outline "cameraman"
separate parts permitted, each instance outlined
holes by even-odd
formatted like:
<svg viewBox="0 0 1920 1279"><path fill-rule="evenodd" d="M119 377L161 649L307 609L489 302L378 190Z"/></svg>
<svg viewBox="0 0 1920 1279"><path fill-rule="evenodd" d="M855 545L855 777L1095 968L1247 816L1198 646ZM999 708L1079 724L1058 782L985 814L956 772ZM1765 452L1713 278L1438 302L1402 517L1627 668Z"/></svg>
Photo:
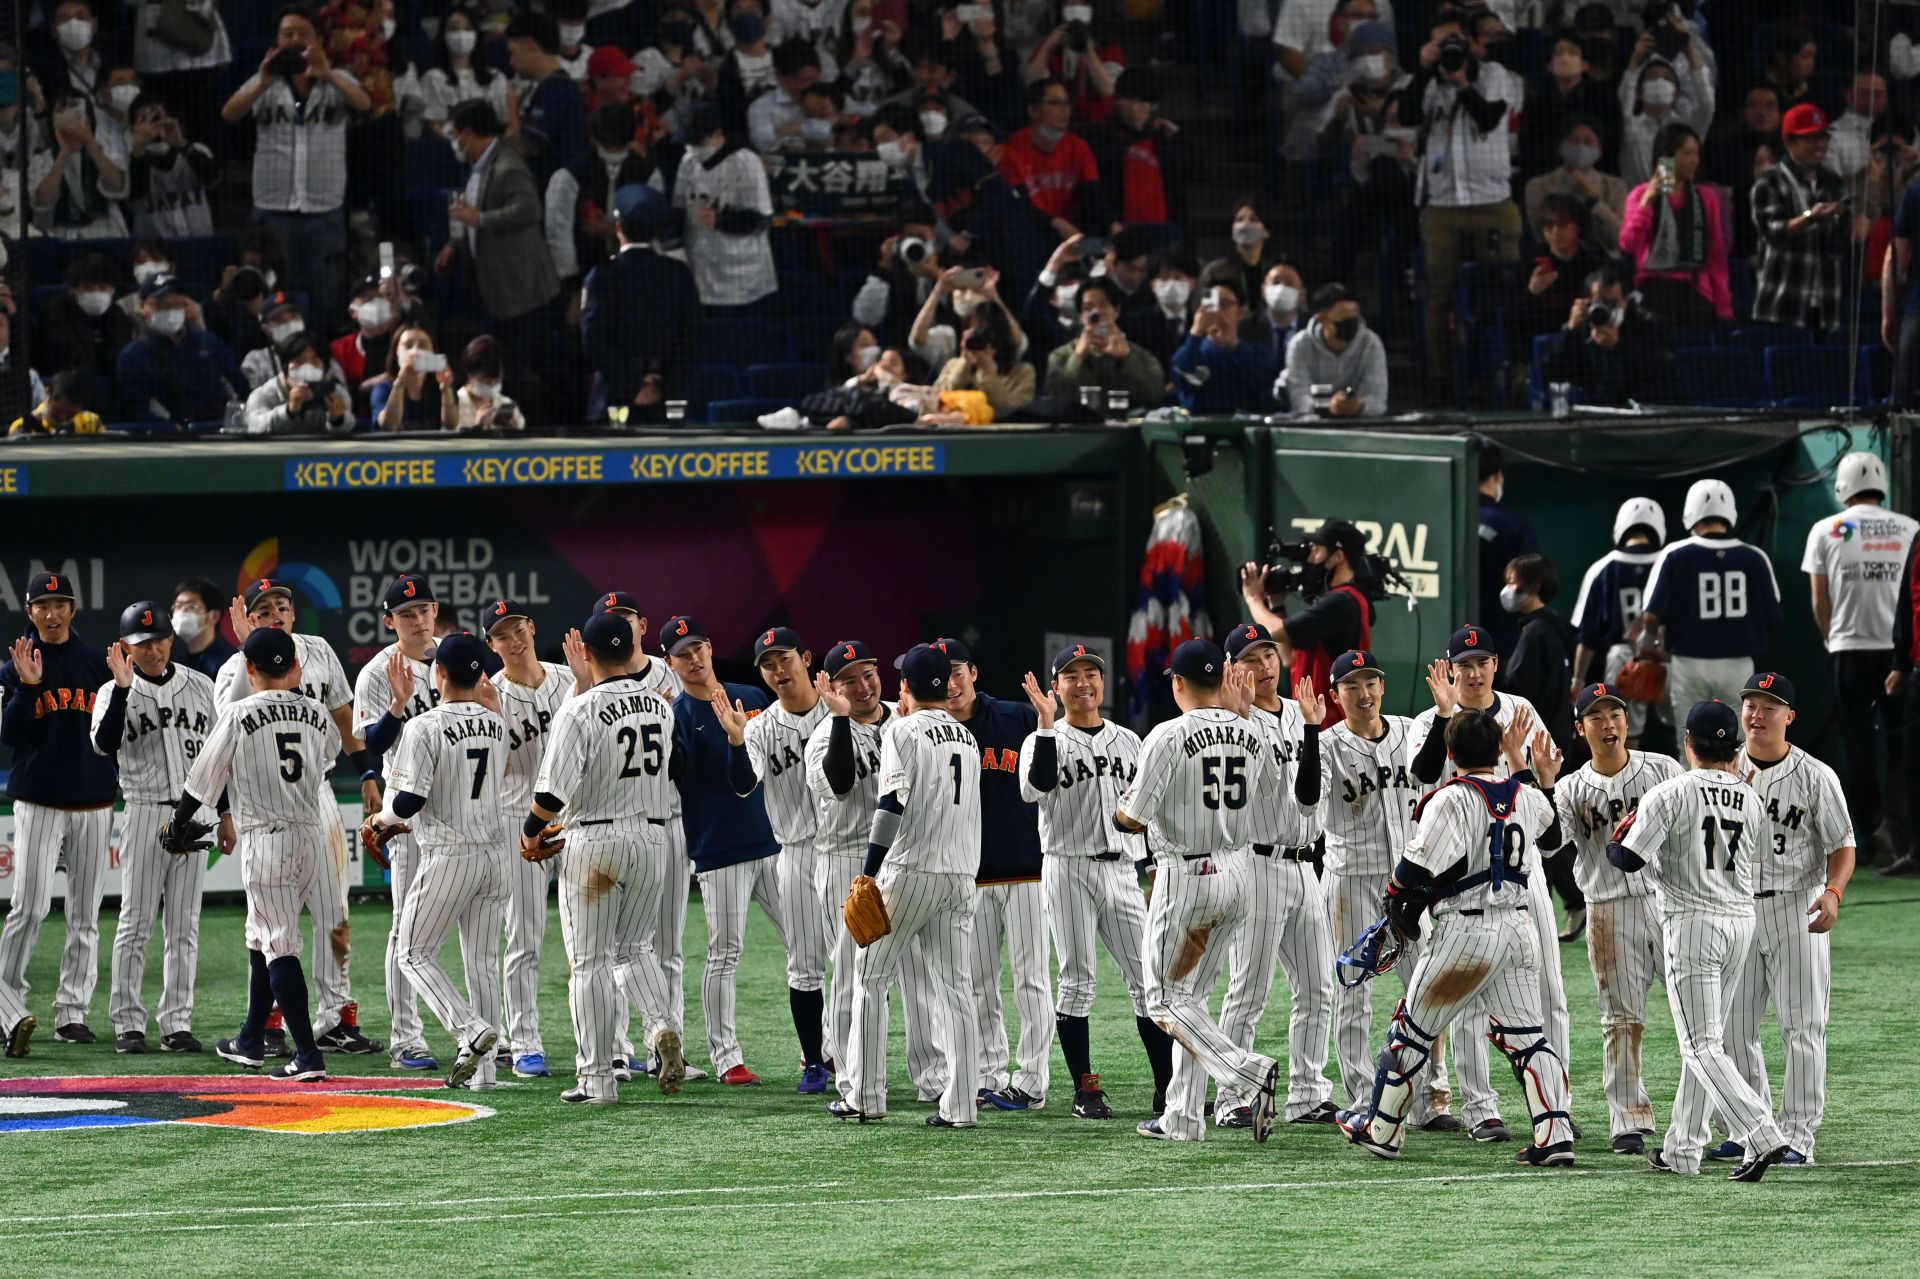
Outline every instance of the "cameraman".
<svg viewBox="0 0 1920 1279"><path fill-rule="evenodd" d="M1674 397L1673 354L1657 324L1628 296L1623 275L1616 267L1605 266L1587 276L1588 296L1573 303L1568 320L1545 364L1549 382L1577 384L1581 403L1619 408L1630 403L1671 403Z"/></svg>
<svg viewBox="0 0 1920 1279"><path fill-rule="evenodd" d="M1351 522L1339 518L1327 520L1293 548L1282 548L1291 557L1304 549L1305 566L1299 575L1298 590L1309 602L1306 608L1283 619L1271 610L1267 583L1271 565L1247 563L1241 570L1242 593L1252 621L1266 628L1289 664L1291 681L1308 678L1328 703L1328 725L1340 722L1344 715L1337 699L1329 694L1333 657L1350 649L1370 648L1370 630L1376 611L1367 597L1365 538ZM1295 589L1291 582L1279 594L1283 596Z"/></svg>
<svg viewBox="0 0 1920 1279"><path fill-rule="evenodd" d="M884 346L905 347L909 328L943 273L934 211L923 205L909 205L901 211L898 232L880 243L877 263L853 299L850 310L851 318L873 332Z"/></svg>

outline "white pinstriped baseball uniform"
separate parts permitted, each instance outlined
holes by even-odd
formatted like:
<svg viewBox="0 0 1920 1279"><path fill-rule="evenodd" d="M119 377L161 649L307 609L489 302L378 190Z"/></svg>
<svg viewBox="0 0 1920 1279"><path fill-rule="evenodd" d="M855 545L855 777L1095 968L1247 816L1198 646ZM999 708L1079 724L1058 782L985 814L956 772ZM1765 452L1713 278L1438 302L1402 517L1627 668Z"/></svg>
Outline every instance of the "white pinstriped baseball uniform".
<svg viewBox="0 0 1920 1279"><path fill-rule="evenodd" d="M681 815L681 799L678 787L670 787L667 821L663 828L668 844L665 878L659 908L651 925L650 935L668 993L669 1023L685 1042L684 931L693 877ZM642 686L658 693L670 706L684 690L684 683L663 658L649 658L645 667L631 676ZM630 1063L637 1060L630 1034L633 1002L623 984L617 990L626 1012L622 1015L617 1054ZM696 1075L689 1066L689 1079Z"/></svg>
<svg viewBox="0 0 1920 1279"><path fill-rule="evenodd" d="M555 861L528 862L517 855L519 822L527 815L553 718L571 692L574 680L567 666L541 661L542 681L534 688L514 682L503 669L490 677L500 697L507 733L507 749L511 764L499 788L505 825L501 834L511 854L507 868L508 902L505 927L504 1010L511 1056L544 1055L538 1008L540 962L546 932L548 893L556 871Z"/></svg>
<svg viewBox="0 0 1920 1279"><path fill-rule="evenodd" d="M1810 1159L1824 1112L1827 1028L1830 1008L1831 933L1808 932L1808 910L1825 889L1829 855L1856 842L1840 778L1832 768L1794 745L1784 759L1763 768L1743 751L1736 766L1758 795L1767 821L1754 823L1752 833L1764 842L1755 864L1755 931L1740 977L1726 1032L1726 1048L1748 1084L1764 1101L1772 1097L1759 1034L1770 999L1776 1011L1785 1048L1784 1077L1778 1120L1789 1146Z"/></svg>
<svg viewBox="0 0 1920 1279"><path fill-rule="evenodd" d="M829 1041L841 1046L850 1043L857 948L845 926L843 905L854 878L861 874L878 796L882 731L894 717L892 707L881 701L877 720L867 724L848 716L855 780L845 795L835 795L825 767L835 720L831 715L816 725L805 746L806 782L816 802L816 897L825 919L833 977L826 1011L831 1023ZM904 1020L907 1067L921 1101L936 1101L946 1086L943 1059L934 1040L933 1016L926 999L931 979L918 941L910 945L901 963L898 983ZM851 1070L840 1070L834 1081L841 1098L851 1104Z"/></svg>
<svg viewBox="0 0 1920 1279"><path fill-rule="evenodd" d="M146 1033L148 1017L141 995L149 943L164 903L166 934L158 1028L162 1036L192 1028L202 888L208 862L202 855L173 856L159 846L159 829L169 821L191 766L217 719L212 682L198 671L172 663L159 681L136 667L126 697L124 726L116 754L126 817L121 846L122 894L113 950L109 1013L116 1034ZM117 688L110 680L96 695L92 724L97 737Z"/></svg>
<svg viewBox="0 0 1920 1279"><path fill-rule="evenodd" d="M1332 947L1335 957L1382 915L1387 883L1396 861L1412 836L1412 811L1426 788L1411 774L1410 718L1383 714L1381 740L1360 738L1348 719L1321 732L1322 801L1318 812L1324 828L1326 881ZM1374 1072L1372 983L1367 980L1352 988L1337 983L1334 998L1334 1039L1336 1056L1349 1105L1357 1104L1370 1093ZM1444 1112L1451 1099L1443 1056L1436 1053L1420 1085L1412 1120L1417 1127L1432 1113ZM1422 940L1409 941L1396 967L1404 994L1417 964Z"/></svg>
<svg viewBox="0 0 1920 1279"><path fill-rule="evenodd" d="M458 1045L466 1046L501 1023L500 945L508 896L508 860L523 861L507 847L508 820L502 811L503 780L510 751L503 719L475 701L440 704L409 719L387 763L386 822L399 821L392 804L395 792L423 797L426 805L408 822L414 829L419 856L415 878L397 925L398 965ZM441 948L457 927L468 993L464 998L437 959ZM482 1089L494 1083L495 1056L488 1052L469 1084Z"/></svg>
<svg viewBox="0 0 1920 1279"><path fill-rule="evenodd" d="M896 834L876 879L892 930L858 952L854 962L853 1029L847 1044L845 1069L851 1079L850 1103L868 1119L884 1115L887 1108L888 989L916 941L925 959L946 1086L940 1097L939 1115L953 1123L977 1123L974 1085L979 1046L970 967L971 934L981 833L979 749L973 736L943 708L927 708L889 720L883 728L877 794L897 797L904 806Z"/></svg>
<svg viewBox="0 0 1920 1279"><path fill-rule="evenodd" d="M1786 1143L1764 1100L1745 1080L1724 1045L1743 961L1754 936L1753 880L1757 861L1765 855L1766 816L1758 795L1733 772L1695 769L1655 786L1643 798L1624 846L1647 863L1642 873L1652 877L1662 918L1665 978L1684 1064L1664 1143L1664 1159L1676 1172L1698 1173L1715 1108L1750 1152L1766 1153Z"/></svg>
<svg viewBox="0 0 1920 1279"><path fill-rule="evenodd" d="M416 836L400 835L386 845L393 912L386 955L387 1002L390 1018L391 1052L396 1058L403 1049L424 1045L425 1037L416 994L399 961L401 949L399 926L419 865L419 846ZM401 651L397 643L388 645L360 669L354 688L353 729L361 738L390 711L393 691L387 668L391 655ZM413 681L413 692L400 717L405 722L433 707L439 701L431 659L407 659Z"/></svg>
<svg viewBox="0 0 1920 1279"><path fill-rule="evenodd" d="M1529 910L1525 916L1537 934L1535 969L1540 977L1548 1038L1564 1053L1571 1038L1570 1016L1565 996L1556 917L1545 872L1529 877ZM1486 1120L1498 1118L1499 1104L1486 1050L1478 1045L1481 1021L1477 1012L1461 1043L1477 1045L1463 1054L1455 1044L1455 1069L1463 1102L1462 1120L1471 1128ZM1523 709L1534 725L1545 726L1538 712L1525 698L1499 692L1489 710L1503 731ZM1417 755L1437 722L1433 707L1415 717L1408 741L1409 759ZM1450 759L1445 759L1437 785L1443 785L1457 773ZM1504 779L1508 770L1503 756L1496 764L1493 776ZM1570 1064L1564 1062L1570 1080Z"/></svg>
<svg viewBox="0 0 1920 1279"><path fill-rule="evenodd" d="M1332 1086L1325 1073L1331 1026L1335 955L1324 892L1310 860L1322 831L1318 807L1302 809L1294 797L1296 763L1307 728L1296 701L1281 697L1277 713L1254 707L1251 719L1268 740L1267 770L1251 794L1249 826L1254 855L1248 865L1250 896L1248 912L1232 942L1228 963L1229 978L1218 1021L1222 1032L1240 1046L1251 1049L1274 982L1276 963L1285 971L1289 989L1289 1074L1284 1118L1290 1121L1311 1113L1332 1096ZM1216 1100L1216 1120L1252 1103L1251 1095L1222 1085Z"/></svg>
<svg viewBox="0 0 1920 1279"><path fill-rule="evenodd" d="M778 872L791 989L809 991L824 990L828 919L819 909L816 862L817 811L814 797L807 784L805 754L809 737L828 717L825 701L816 697L813 707L798 715L786 710L777 699L746 725L744 744L750 766L762 790L764 806L775 838L780 845ZM830 1060L836 1055L831 1017L823 1013L823 1057Z"/></svg>
<svg viewBox="0 0 1920 1279"><path fill-rule="evenodd" d="M1251 1096L1263 1087L1274 1061L1229 1039L1210 1015L1208 1001L1235 935L1250 908L1251 798L1256 788L1267 784L1272 767L1266 732L1229 711L1208 706L1155 726L1143 743L1135 781L1118 808L1147 829L1146 844L1157 866L1146 919L1145 990L1149 1016L1176 1041L1172 1080L1159 1126L1172 1140L1205 1140L1204 1102L1208 1075L1224 1089Z"/></svg>
<svg viewBox="0 0 1920 1279"><path fill-rule="evenodd" d="M339 731L325 707L296 689L274 689L250 695L229 707L191 765L184 790L207 805L216 802L224 790L234 819L242 880L247 895L247 948L262 952L268 962L300 954L299 912L310 897L320 862L329 855L324 812L338 807L314 787L314 775L323 776L341 750Z"/></svg>
<svg viewBox="0 0 1920 1279"><path fill-rule="evenodd" d="M535 791L560 799L567 834L558 875L562 931L571 967L570 1000L578 1052L576 1075L589 1098L618 1097L612 1062L626 1015L614 973L640 1011L650 1035L670 1024L667 987L654 950L653 929L666 879L670 847L665 833L671 792L672 712L667 701L628 675L601 681L566 702L555 717Z"/></svg>
<svg viewBox="0 0 1920 1279"><path fill-rule="evenodd" d="M1655 1113L1643 1083L1641 1052L1648 990L1662 972L1662 929L1650 879L1625 873L1608 862L1605 849L1620 821L1637 809L1651 787L1683 773L1682 765L1663 755L1630 750L1626 766L1609 778L1589 763L1556 783L1555 799L1564 838L1575 851L1574 874L1588 904L1587 947L1600 1007L1603 1044L1603 1078L1613 1136L1656 1131Z"/></svg>
<svg viewBox="0 0 1920 1279"><path fill-rule="evenodd" d="M344 1008L352 1002L348 894L352 852L328 775L332 760L317 763L312 782L320 799L327 856L320 859L307 907L312 928L312 961L308 971L313 998L312 1023L321 1035L341 1022ZM332 711L352 706L352 686L334 649L320 636L293 632L301 678L300 691ZM234 653L214 677L215 701L223 710L251 694L244 654Z"/></svg>

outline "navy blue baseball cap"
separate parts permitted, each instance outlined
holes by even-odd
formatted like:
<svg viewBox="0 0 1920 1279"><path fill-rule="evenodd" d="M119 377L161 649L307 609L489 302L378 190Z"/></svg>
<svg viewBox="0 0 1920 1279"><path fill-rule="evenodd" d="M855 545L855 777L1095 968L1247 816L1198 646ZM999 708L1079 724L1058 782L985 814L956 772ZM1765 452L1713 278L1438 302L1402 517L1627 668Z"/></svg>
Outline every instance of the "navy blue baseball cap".
<svg viewBox="0 0 1920 1279"><path fill-rule="evenodd" d="M1449 638L1447 656L1448 662L1455 662L1475 657L1496 657L1497 653L1491 635L1485 628L1475 624L1468 624L1455 631Z"/></svg>
<svg viewBox="0 0 1920 1279"><path fill-rule="evenodd" d="M704 630L691 616L677 615L667 619L661 631L662 650L669 656L677 655L693 643L709 641Z"/></svg>
<svg viewBox="0 0 1920 1279"><path fill-rule="evenodd" d="M151 278L138 289L138 296L143 301L175 293L186 295L187 289L175 274L160 274Z"/></svg>
<svg viewBox="0 0 1920 1279"><path fill-rule="evenodd" d="M670 208L666 197L649 185L634 183L619 187L614 193L612 203L615 216L629 232L656 229L665 223L669 215Z"/></svg>
<svg viewBox="0 0 1920 1279"><path fill-rule="evenodd" d="M156 601L142 600L129 605L120 616L119 637L128 644L139 644L174 635L169 615Z"/></svg>
<svg viewBox="0 0 1920 1279"><path fill-rule="evenodd" d="M639 616L641 611L637 602L629 593L622 591L610 591L598 596L592 610L594 615L610 612L624 612Z"/></svg>
<svg viewBox="0 0 1920 1279"><path fill-rule="evenodd" d="M806 646L796 631L787 627L773 627L756 636L753 651L753 659L757 666L761 658L770 653L806 651Z"/></svg>
<svg viewBox="0 0 1920 1279"><path fill-rule="evenodd" d="M297 650L292 634L270 627L257 627L249 633L242 646L242 651L247 661L257 670L270 675L283 674L293 666L297 658Z"/></svg>
<svg viewBox="0 0 1920 1279"><path fill-rule="evenodd" d="M1373 653L1363 649L1349 649L1335 659L1330 670L1330 685L1337 685L1347 678L1360 674L1372 674L1384 677L1384 671Z"/></svg>
<svg viewBox="0 0 1920 1279"><path fill-rule="evenodd" d="M824 658L821 666L830 680L836 678L847 668L863 663L877 664L877 660L863 642L855 640L837 642Z"/></svg>
<svg viewBox="0 0 1920 1279"><path fill-rule="evenodd" d="M1207 639L1191 639L1180 645L1173 653L1167 673L1189 679L1212 683L1220 682L1225 668L1226 658L1220 647Z"/></svg>
<svg viewBox="0 0 1920 1279"><path fill-rule="evenodd" d="M581 630L583 641L589 650L604 660L625 662L633 655L633 630L624 617L609 613L602 613L591 616Z"/></svg>
<svg viewBox="0 0 1920 1279"><path fill-rule="evenodd" d="M1791 709L1795 703L1795 688L1788 678L1776 672L1755 672L1744 682L1741 697L1743 701L1750 696L1768 698L1777 701Z"/></svg>
<svg viewBox="0 0 1920 1279"><path fill-rule="evenodd" d="M915 648L925 647L935 649L946 654L950 662L959 662L972 664L973 660L966 644L957 638L947 637L940 637L923 645L916 645ZM905 653L894 661L895 670L904 670Z"/></svg>
<svg viewBox="0 0 1920 1279"><path fill-rule="evenodd" d="M1277 646L1266 627L1250 622L1236 625L1223 640L1224 653L1229 660L1237 661L1244 654L1261 645Z"/></svg>
<svg viewBox="0 0 1920 1279"><path fill-rule="evenodd" d="M1575 698L1574 707L1576 718L1583 718L1594 708L1606 705L1616 706L1623 710L1627 709L1626 699L1616 686L1610 687L1602 681L1585 686Z"/></svg>
<svg viewBox="0 0 1920 1279"><path fill-rule="evenodd" d="M498 660L478 637L466 632L460 632L444 636L437 645L434 660L437 665L444 667L452 674L476 680L488 673L489 659Z"/></svg>
<svg viewBox="0 0 1920 1279"><path fill-rule="evenodd" d="M388 587L383 598L383 611L389 615L412 604L435 601L435 597L426 579L418 575L405 574L396 578Z"/></svg>
<svg viewBox="0 0 1920 1279"><path fill-rule="evenodd" d="M1697 702L1689 711L1685 723L1687 734L1697 738L1721 741L1737 740L1741 735L1737 714L1731 706L1717 700Z"/></svg>
<svg viewBox="0 0 1920 1279"><path fill-rule="evenodd" d="M75 602L75 584L72 577L43 571L32 576L29 580L26 600L30 603L48 599L64 599Z"/></svg>
<svg viewBox="0 0 1920 1279"><path fill-rule="evenodd" d="M900 667L903 679L909 689L917 698L942 699L947 698L952 659L949 654L932 645L917 645L902 657Z"/></svg>
<svg viewBox="0 0 1920 1279"><path fill-rule="evenodd" d="M1077 661L1088 661L1104 673L1106 666L1105 658L1097 651L1082 644L1066 645L1056 653L1050 665L1050 678L1057 678L1068 666Z"/></svg>
<svg viewBox="0 0 1920 1279"><path fill-rule="evenodd" d="M247 612L251 612L259 600L270 595L277 595L292 599L291 587L264 577L249 582L243 593L243 606Z"/></svg>
<svg viewBox="0 0 1920 1279"><path fill-rule="evenodd" d="M521 603L510 599L497 599L488 606L483 615L484 629L489 636L497 626L517 617L532 620L530 615Z"/></svg>

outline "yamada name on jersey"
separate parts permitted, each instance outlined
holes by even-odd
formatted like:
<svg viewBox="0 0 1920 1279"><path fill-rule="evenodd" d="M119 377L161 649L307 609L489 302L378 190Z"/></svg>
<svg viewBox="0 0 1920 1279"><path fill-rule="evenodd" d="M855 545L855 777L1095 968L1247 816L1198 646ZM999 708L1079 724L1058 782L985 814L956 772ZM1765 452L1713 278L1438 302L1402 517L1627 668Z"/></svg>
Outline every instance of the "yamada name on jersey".
<svg viewBox="0 0 1920 1279"><path fill-rule="evenodd" d="M1373 794L1390 789L1421 791L1426 789L1414 781L1405 764L1393 765L1380 765L1343 779L1343 801L1350 804L1360 803Z"/></svg>
<svg viewBox="0 0 1920 1279"><path fill-rule="evenodd" d="M159 705L150 713L144 709L136 716L129 714L125 724L125 741L130 743L157 731L168 730L191 734L195 738L204 738L210 730L209 718L205 713L187 708ZM189 756L197 749L198 742L190 739L188 745Z"/></svg>
<svg viewBox="0 0 1920 1279"><path fill-rule="evenodd" d="M274 723L295 722L308 725L324 732L330 725L330 721L317 705L309 701L295 702L274 701L254 707L240 721L240 728L249 734Z"/></svg>
<svg viewBox="0 0 1920 1279"><path fill-rule="evenodd" d="M1089 763L1085 758L1077 756L1060 761L1058 785L1063 791L1077 784L1111 777L1129 786L1135 779L1137 769L1134 764L1116 757L1098 756Z"/></svg>
<svg viewBox="0 0 1920 1279"><path fill-rule="evenodd" d="M972 745L975 740L970 732L956 723L932 724L921 730L921 734L930 742L935 744L950 743Z"/></svg>
<svg viewBox="0 0 1920 1279"><path fill-rule="evenodd" d="M1253 756L1259 756L1263 747L1263 736L1252 730L1232 726L1204 724L1188 734L1183 741L1183 749L1186 756L1192 758L1208 747L1221 746L1243 749Z"/></svg>

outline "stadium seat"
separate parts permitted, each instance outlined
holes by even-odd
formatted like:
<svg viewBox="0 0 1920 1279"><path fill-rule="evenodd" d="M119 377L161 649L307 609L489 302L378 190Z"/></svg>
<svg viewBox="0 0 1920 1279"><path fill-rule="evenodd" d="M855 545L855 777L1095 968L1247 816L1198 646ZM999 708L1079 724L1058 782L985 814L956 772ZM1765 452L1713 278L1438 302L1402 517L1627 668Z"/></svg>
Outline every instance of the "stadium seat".
<svg viewBox="0 0 1920 1279"><path fill-rule="evenodd" d="M124 423L108 422L104 424L107 431L135 436L153 436L175 433L175 428L172 423L158 422L140 422Z"/></svg>
<svg viewBox="0 0 1920 1279"><path fill-rule="evenodd" d="M1668 331L1667 336L1668 344L1677 350L1681 348L1710 348L1722 345L1722 330L1714 328L1675 328Z"/></svg>
<svg viewBox="0 0 1920 1279"><path fill-rule="evenodd" d="M1756 352L1744 346L1678 348L1675 353L1675 399L1682 405L1724 407L1756 407L1763 401L1759 393L1759 368Z"/></svg>
<svg viewBox="0 0 1920 1279"><path fill-rule="evenodd" d="M60 281L69 257L67 242L51 236L34 236L23 241L29 283L38 285ZM12 246L19 246L22 242L14 241Z"/></svg>
<svg viewBox="0 0 1920 1279"><path fill-rule="evenodd" d="M203 237L181 237L168 241L168 248L173 253L176 273L183 281L196 285L204 284L209 291L218 285L224 268L239 261L237 243L232 237L216 235Z"/></svg>
<svg viewBox="0 0 1920 1279"><path fill-rule="evenodd" d="M65 284L57 281L50 283L43 282L34 287L31 294L31 303L32 313L37 315L56 301L68 289Z"/></svg>
<svg viewBox="0 0 1920 1279"><path fill-rule="evenodd" d="M1728 339L1729 343L1746 347L1757 352L1770 347L1782 347L1814 344L1814 335L1801 326L1775 322L1755 321L1731 331Z"/></svg>
<svg viewBox="0 0 1920 1279"><path fill-rule="evenodd" d="M785 327L768 320L728 318L707 321L702 351L707 364L724 364L743 369L750 365L783 361L789 357Z"/></svg>
<svg viewBox="0 0 1920 1279"><path fill-rule="evenodd" d="M824 366L835 334L842 323L845 311L830 315L817 315L789 321L789 348L797 360L817 359Z"/></svg>
<svg viewBox="0 0 1920 1279"><path fill-rule="evenodd" d="M714 402L736 399L743 393L738 373L732 367L723 365L703 365L693 369L687 388L688 407L687 416L688 421L705 421L709 405Z"/></svg>
<svg viewBox="0 0 1920 1279"><path fill-rule="evenodd" d="M1764 351L1766 399L1773 405L1783 407L1825 407L1848 402L1852 397L1854 371L1851 366L1853 354L1848 348L1809 344L1773 346Z"/></svg>
<svg viewBox="0 0 1920 1279"><path fill-rule="evenodd" d="M758 417L791 406L788 400L757 398L737 398L713 401L709 406L707 419L710 423L751 426L755 425Z"/></svg>
<svg viewBox="0 0 1920 1279"><path fill-rule="evenodd" d="M749 397L777 399L784 403L791 403L823 389L824 377L821 365L809 363L752 364L745 371L745 384Z"/></svg>

